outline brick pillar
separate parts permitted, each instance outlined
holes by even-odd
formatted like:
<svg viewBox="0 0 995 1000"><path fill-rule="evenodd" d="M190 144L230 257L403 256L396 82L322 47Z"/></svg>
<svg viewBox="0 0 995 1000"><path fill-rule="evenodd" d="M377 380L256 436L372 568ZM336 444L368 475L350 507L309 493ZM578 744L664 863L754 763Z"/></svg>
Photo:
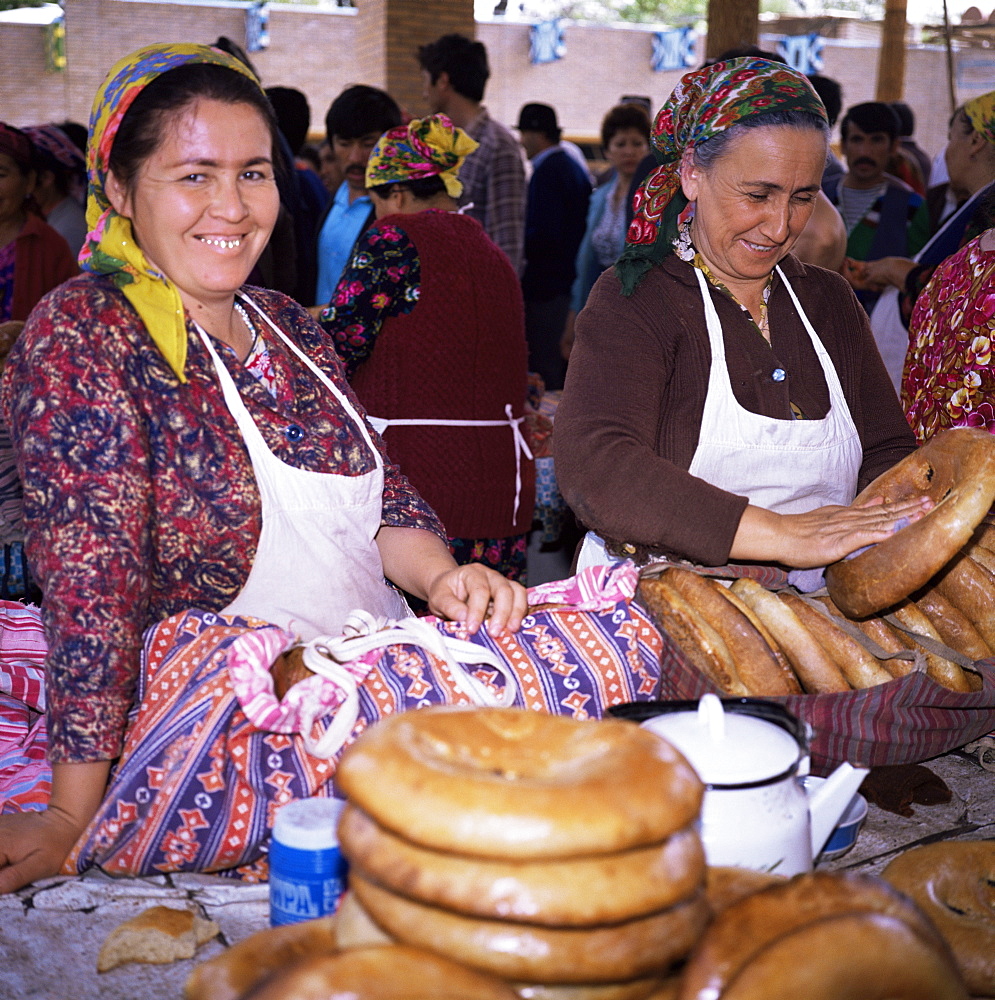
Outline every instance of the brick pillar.
<svg viewBox="0 0 995 1000"><path fill-rule="evenodd" d="M457 32L475 38L474 0L362 0L357 11L358 42L356 55L358 64L364 68L362 82L386 89L404 109L415 115L428 113L422 102L422 79L416 56L418 46L447 33Z"/></svg>

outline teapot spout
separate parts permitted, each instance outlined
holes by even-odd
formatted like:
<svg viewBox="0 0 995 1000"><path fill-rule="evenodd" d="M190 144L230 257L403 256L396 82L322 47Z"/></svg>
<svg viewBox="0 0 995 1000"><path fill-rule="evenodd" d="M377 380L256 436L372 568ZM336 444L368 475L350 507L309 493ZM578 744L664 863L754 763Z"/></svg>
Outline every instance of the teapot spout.
<svg viewBox="0 0 995 1000"><path fill-rule="evenodd" d="M812 857L816 859L831 835L833 830L853 797L857 792L864 778L870 771L866 768L854 767L847 763L843 763L817 788L808 792L809 808L811 823Z"/></svg>

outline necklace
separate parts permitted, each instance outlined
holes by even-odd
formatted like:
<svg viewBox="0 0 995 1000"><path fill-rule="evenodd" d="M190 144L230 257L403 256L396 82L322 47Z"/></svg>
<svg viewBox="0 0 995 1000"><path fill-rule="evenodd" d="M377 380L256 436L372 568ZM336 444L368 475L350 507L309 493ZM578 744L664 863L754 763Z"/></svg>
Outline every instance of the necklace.
<svg viewBox="0 0 995 1000"><path fill-rule="evenodd" d="M249 333L251 338L250 346L247 357L251 355L255 349L259 335L257 328L251 319L247 309L238 299L235 299L233 304L235 311L239 314Z"/></svg>

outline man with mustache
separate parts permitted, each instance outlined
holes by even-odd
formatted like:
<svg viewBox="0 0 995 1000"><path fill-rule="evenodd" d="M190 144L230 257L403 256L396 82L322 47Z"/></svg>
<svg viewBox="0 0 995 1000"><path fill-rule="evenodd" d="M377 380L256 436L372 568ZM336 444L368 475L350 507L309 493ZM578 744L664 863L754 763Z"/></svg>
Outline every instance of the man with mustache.
<svg viewBox="0 0 995 1000"><path fill-rule="evenodd" d="M866 102L851 107L842 120L840 127L843 153L847 162L847 169L834 190L827 192L843 217L848 236L843 272L848 278L859 277L862 262L889 256L912 257L926 242L929 232L928 212L923 198L902 181L886 172L888 161L897 149L900 122L894 109L884 102ZM869 313L877 297L877 293L857 289L857 296Z"/></svg>
<svg viewBox="0 0 995 1000"><path fill-rule="evenodd" d="M317 239L317 280L314 302L320 308L329 303L358 238L374 220L374 208L366 191L365 176L367 160L377 141L383 133L402 124L402 113L393 98L383 90L364 85L355 85L347 88L333 101L326 115L326 133L334 163L343 179L335 192L330 205L320 224Z"/></svg>

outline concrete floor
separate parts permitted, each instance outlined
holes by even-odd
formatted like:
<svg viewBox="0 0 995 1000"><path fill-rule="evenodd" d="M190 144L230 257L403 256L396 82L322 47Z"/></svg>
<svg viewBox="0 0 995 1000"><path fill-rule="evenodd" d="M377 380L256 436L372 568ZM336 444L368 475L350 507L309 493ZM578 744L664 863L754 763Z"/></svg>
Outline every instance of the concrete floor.
<svg viewBox="0 0 995 1000"><path fill-rule="evenodd" d="M110 879L97 873L78 878L49 880L10 896L0 897L0 1000L39 998L52 1000L178 1000L182 997L183 984L193 965L268 924L267 886L246 886L212 876L182 875L132 880ZM916 844L941 839L995 839L995 773L982 769L976 756L957 751L929 761L927 766L947 783L954 795L946 805L914 806L914 815L905 818L872 806L855 846L846 856L819 868L878 873L893 856ZM180 961L168 966L129 965L98 975L95 960L105 937L117 924L147 907L159 904L196 907L221 926L221 936L201 947L196 960Z"/></svg>

